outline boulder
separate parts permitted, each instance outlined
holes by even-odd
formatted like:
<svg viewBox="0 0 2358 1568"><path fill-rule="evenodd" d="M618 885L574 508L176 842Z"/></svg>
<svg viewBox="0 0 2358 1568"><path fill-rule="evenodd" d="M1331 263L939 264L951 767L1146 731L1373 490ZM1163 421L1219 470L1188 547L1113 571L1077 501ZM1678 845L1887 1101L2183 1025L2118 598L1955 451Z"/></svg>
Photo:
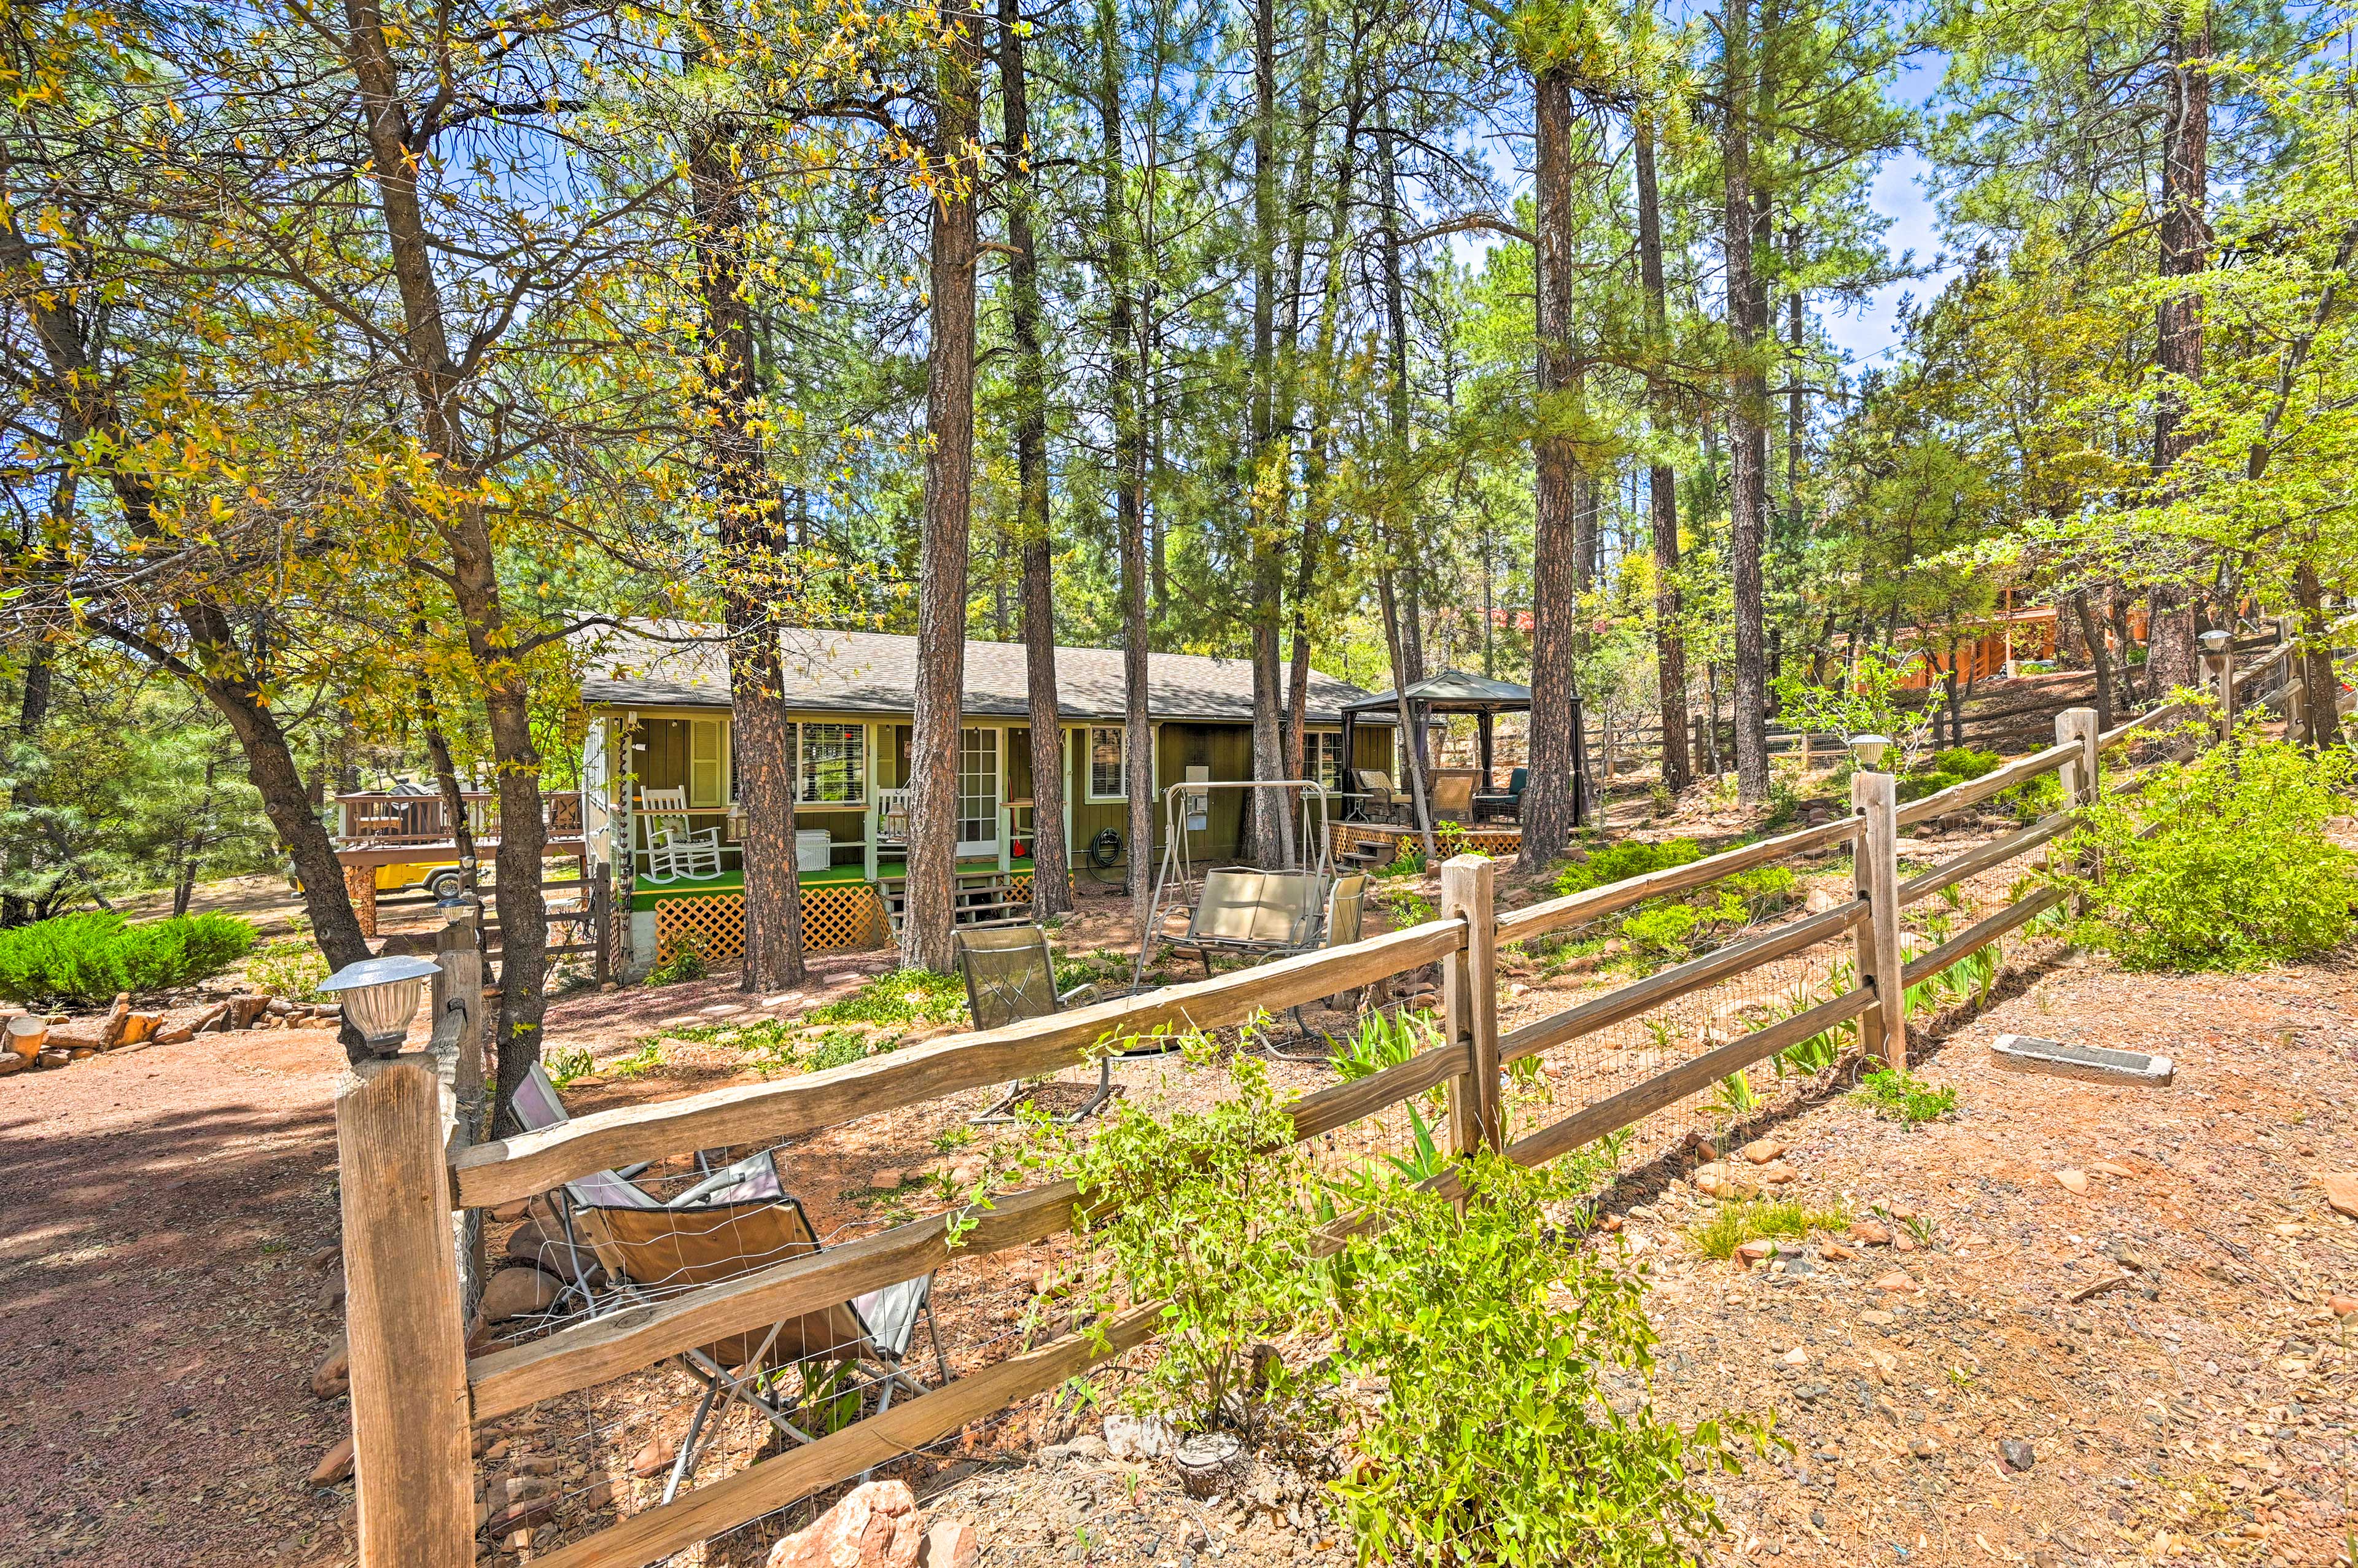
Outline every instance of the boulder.
<svg viewBox="0 0 2358 1568"><path fill-rule="evenodd" d="M544 1311L555 1303L563 1289L556 1278L535 1268L526 1267L502 1270L492 1274L485 1285L481 1304L481 1314L488 1324L496 1324Z"/></svg>
<svg viewBox="0 0 2358 1568"><path fill-rule="evenodd" d="M310 1387L316 1397L324 1400L331 1399L349 1391L350 1384L349 1348L343 1336L340 1334L330 1352L311 1375Z"/></svg>
<svg viewBox="0 0 2358 1568"><path fill-rule="evenodd" d="M319 1487L331 1486L350 1478L352 1471L353 1445L352 1439L348 1434L329 1449L317 1464L309 1477L309 1484Z"/></svg>
<svg viewBox="0 0 2358 1568"><path fill-rule="evenodd" d="M921 1543L917 1559L918 1568L974 1568L979 1558L979 1538L973 1527L965 1521L951 1520L936 1523L927 1530Z"/></svg>
<svg viewBox="0 0 2358 1568"><path fill-rule="evenodd" d="M1172 1452L1177 1442L1177 1433L1172 1422L1161 1417L1136 1417L1112 1413L1104 1420L1104 1434L1109 1455L1120 1461L1149 1461L1163 1457Z"/></svg>
<svg viewBox="0 0 2358 1568"><path fill-rule="evenodd" d="M866 1483L853 1489L808 1527L776 1542L766 1560L766 1568L915 1568L925 1538L915 1500L905 1481L891 1480Z"/></svg>

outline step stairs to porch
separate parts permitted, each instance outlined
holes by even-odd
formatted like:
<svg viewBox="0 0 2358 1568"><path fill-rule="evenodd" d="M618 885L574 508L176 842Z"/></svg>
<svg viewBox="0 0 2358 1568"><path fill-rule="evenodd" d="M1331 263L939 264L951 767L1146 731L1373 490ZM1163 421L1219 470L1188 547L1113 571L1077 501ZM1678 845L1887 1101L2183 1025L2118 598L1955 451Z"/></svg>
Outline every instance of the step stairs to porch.
<svg viewBox="0 0 2358 1568"><path fill-rule="evenodd" d="M961 929L1028 925L1033 914L1029 892L1017 893L1011 877L994 872L982 878L959 877L956 883L953 900L953 924ZM906 899L906 877L882 878L878 883L891 931L897 937L902 926Z"/></svg>

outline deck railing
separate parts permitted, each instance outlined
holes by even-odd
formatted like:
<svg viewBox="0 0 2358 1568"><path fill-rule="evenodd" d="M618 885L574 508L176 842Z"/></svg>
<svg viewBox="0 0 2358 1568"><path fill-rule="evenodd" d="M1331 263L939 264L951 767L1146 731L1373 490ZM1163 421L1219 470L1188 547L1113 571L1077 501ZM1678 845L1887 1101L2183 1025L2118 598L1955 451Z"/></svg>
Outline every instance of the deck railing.
<svg viewBox="0 0 2358 1568"><path fill-rule="evenodd" d="M1442 1044L1370 1076L1318 1089L1290 1107L1296 1141L1336 1131L1440 1086L1447 1090L1449 1149L1461 1156L1487 1147L1529 1165L1553 1159L1628 1127L1795 1045L1855 1022L1860 1049L1905 1064L1909 990L2063 902L2060 889L2007 890L1996 912L1911 959L1902 944L1901 908L2045 849L2095 795L2102 738L2089 709L2059 716L2056 744L1986 776L1900 807L1890 774L1855 774L1852 816L1667 870L1499 914L1492 908L1494 864L1469 855L1443 866L1437 918L1349 945L1000 1028L946 1037L827 1071L584 1115L549 1130L477 1144L451 1137L437 1115L434 1064L413 1056L374 1065L338 1098L362 1568L451 1568L475 1561L471 1425L635 1372L728 1336L829 1308L861 1292L943 1267L953 1254L986 1254L1036 1243L1071 1228L1079 1195L1068 1181L1001 1195L986 1206L909 1221L860 1240L468 1358L463 1326L471 1302L452 1264L452 1222L600 1169L734 1144L763 1144L1076 1065L1106 1044L1163 1029L1211 1030L1439 965ZM948 1435L1004 1406L1050 1389L1150 1337L1162 1308L1150 1302L1009 1358L535 1557L542 1568L649 1563ZM1776 862L1850 850L1854 896L1500 1033L1499 948L1586 928L1600 919ZM1849 946L1830 994L1803 996L1788 1015L1732 1037L1704 1035L1703 1049L1511 1138L1501 1101L1502 1065L1596 1036L1738 975L1765 972L1833 943ZM1902 881L1899 830L2051 774L2061 780L2061 810Z"/></svg>
<svg viewBox="0 0 2358 1568"><path fill-rule="evenodd" d="M352 848L452 842L451 817L442 795L380 793L338 795L340 841ZM570 791L550 791L543 795L543 820L548 838L579 838L583 827L580 795ZM495 839L500 829L497 795L487 792L464 792L460 796L469 829L479 840Z"/></svg>

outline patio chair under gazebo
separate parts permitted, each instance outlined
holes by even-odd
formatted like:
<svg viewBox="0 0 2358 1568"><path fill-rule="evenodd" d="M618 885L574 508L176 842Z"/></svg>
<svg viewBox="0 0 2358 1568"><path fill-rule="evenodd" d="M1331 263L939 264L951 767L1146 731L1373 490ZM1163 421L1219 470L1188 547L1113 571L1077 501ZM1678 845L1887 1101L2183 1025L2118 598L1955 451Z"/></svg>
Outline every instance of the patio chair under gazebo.
<svg viewBox="0 0 2358 1568"><path fill-rule="evenodd" d="M1342 709L1342 755L1351 756L1356 721L1362 713L1396 712L1402 694L1406 697L1416 726L1434 716L1472 713L1476 719L1479 767L1472 799L1473 818L1518 816L1527 770L1518 769L1503 790L1494 775L1494 717L1502 712L1530 712L1532 704L1530 687L1454 670L1445 670L1410 686L1404 694L1387 692L1346 705ZM1572 697L1572 754L1574 759L1575 822L1585 826L1590 818L1595 795L1588 775L1581 697ZM1404 792L1409 782L1404 778L1398 783Z"/></svg>

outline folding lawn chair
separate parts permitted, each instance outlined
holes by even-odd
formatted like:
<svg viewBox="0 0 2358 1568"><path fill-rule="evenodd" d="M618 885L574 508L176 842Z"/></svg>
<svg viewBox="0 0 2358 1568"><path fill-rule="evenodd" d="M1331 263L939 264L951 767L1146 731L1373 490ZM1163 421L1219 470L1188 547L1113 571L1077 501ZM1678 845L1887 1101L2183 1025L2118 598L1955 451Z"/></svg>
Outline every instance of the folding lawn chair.
<svg viewBox="0 0 2358 1568"><path fill-rule="evenodd" d="M1098 999L1098 988L1092 982L1062 993L1055 991L1053 956L1045 930L1036 925L960 929L954 935L954 948L967 989L974 1027L987 1030L1084 1005ZM968 1120L976 1124L1005 1123L1016 1119L1013 1106L1032 1093L1040 1080L1026 1080L1011 1085L1004 1096ZM1110 1056L1100 1055L1098 1092L1076 1112L1055 1119L1068 1125L1076 1123L1111 1099Z"/></svg>
<svg viewBox="0 0 2358 1568"><path fill-rule="evenodd" d="M906 1366L918 1319L926 1324L940 1380L949 1376L931 1302L931 1271L835 1305L731 1336L685 1354L678 1359L705 1387L665 1487L666 1503L694 1469L714 1407L724 1400L743 1404L790 1441L808 1443L817 1436L792 1418L805 1403L840 1413L838 1401L862 1400L860 1383L838 1386L832 1368L855 1368L877 1395L876 1415L888 1410L897 1390L925 1393ZM579 1224L622 1295L637 1305L823 1250L800 1200L784 1191L772 1152L765 1152L722 1170L663 1206L585 1207ZM802 1398L784 1385L790 1368L803 1382Z"/></svg>

